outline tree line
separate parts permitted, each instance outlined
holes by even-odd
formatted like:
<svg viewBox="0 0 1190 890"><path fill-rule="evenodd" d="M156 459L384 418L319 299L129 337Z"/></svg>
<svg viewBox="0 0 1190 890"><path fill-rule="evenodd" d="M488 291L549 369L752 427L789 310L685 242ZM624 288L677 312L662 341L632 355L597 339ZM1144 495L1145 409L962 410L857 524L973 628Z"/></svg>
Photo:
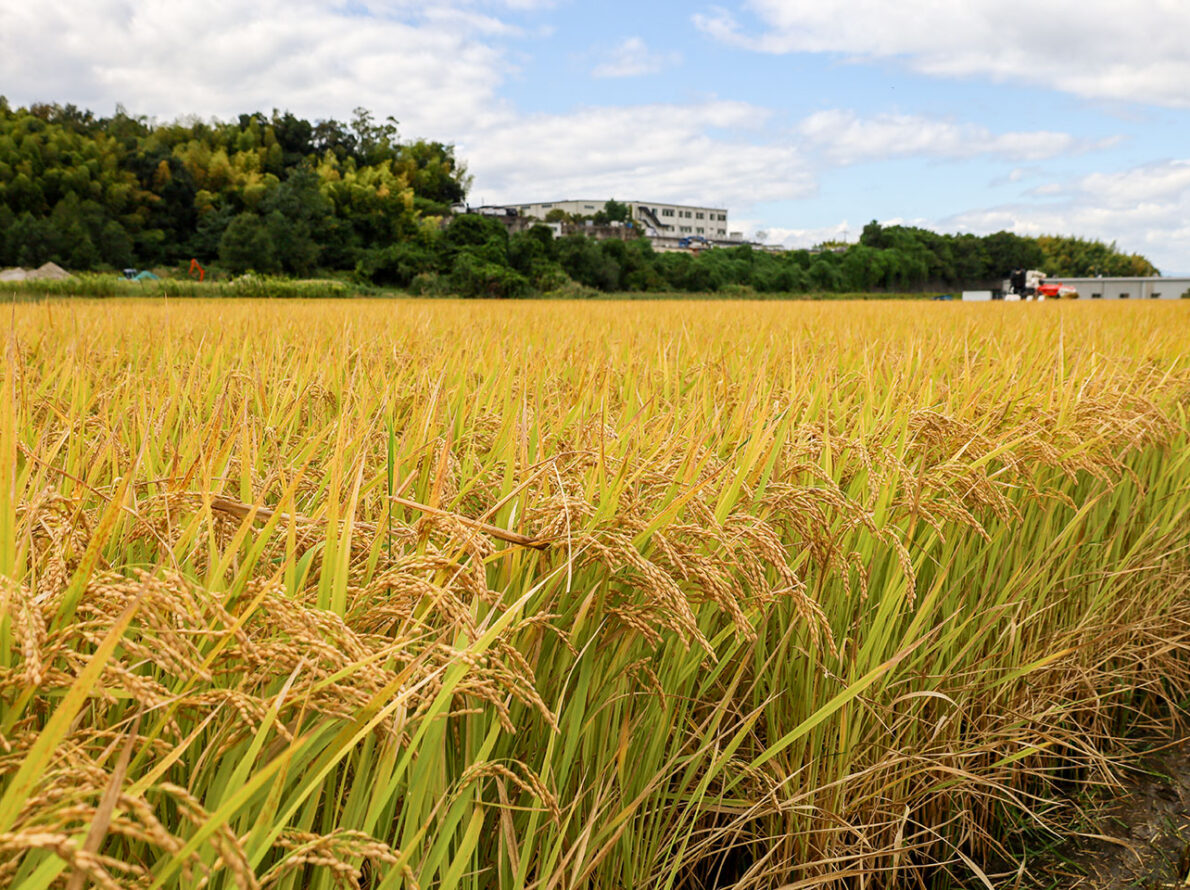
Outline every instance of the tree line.
<svg viewBox="0 0 1190 890"><path fill-rule="evenodd" d="M544 224L511 235L498 219L476 215L457 216L444 228L423 230L417 238L372 252L356 271L375 284L407 287L418 293L454 293L469 296L517 296L576 287L605 292L648 291L794 293L914 292L924 289L956 289L966 285L996 285L1015 268L1042 269L1055 276L1156 274L1156 269L1142 257L1122 254L1111 245L1071 238L1030 238L1003 231L988 236L938 234L918 227L867 225L858 244L773 252L747 245L690 252L656 252L647 238L597 241L577 233L556 239Z"/></svg>
<svg viewBox="0 0 1190 890"><path fill-rule="evenodd" d="M75 107L43 104L14 109L0 96L0 264L32 266L51 260L74 270L170 265L193 258L221 263L227 270L306 276L322 270L351 269L367 251L416 238L421 227L435 227L466 194L468 179L451 146L434 141L398 141L395 120L377 122L365 109L357 109L351 121L308 121L287 112L245 114L226 122L191 119L159 124L121 110L106 119Z"/></svg>
<svg viewBox="0 0 1190 890"><path fill-rule="evenodd" d="M1038 268L1057 276L1157 274L1149 260L1097 241L1067 237L1025 237L1002 231L988 236L940 234L919 228L869 223L856 244L776 252L744 246L691 253L659 253L645 239L598 241L577 234L556 239L545 225L511 235L497 219L450 212L466 195L470 180L452 145L423 140L401 141L395 120L378 121L365 109L356 109L351 121L307 120L286 112L244 114L229 122L188 118L160 124L122 110L104 118L71 105L39 104L14 109L0 96L0 265L36 266L50 260L76 271L176 265L195 257L228 272L300 276L349 271L360 281L430 293L507 296L560 290L805 292L915 291L1003 279L1013 268ZM591 218L594 223L628 219L628 206L613 200Z"/></svg>

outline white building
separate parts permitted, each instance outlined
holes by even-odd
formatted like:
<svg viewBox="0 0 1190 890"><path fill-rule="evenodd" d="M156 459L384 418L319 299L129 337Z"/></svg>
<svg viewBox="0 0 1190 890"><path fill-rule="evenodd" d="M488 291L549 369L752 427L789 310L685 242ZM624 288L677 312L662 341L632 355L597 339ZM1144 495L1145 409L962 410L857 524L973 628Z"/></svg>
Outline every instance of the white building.
<svg viewBox="0 0 1190 890"><path fill-rule="evenodd" d="M1045 284L1074 288L1080 300L1142 300L1161 299L1165 300L1190 299L1190 277L1113 277L1071 278L1050 276L1044 279ZM995 299L1020 300L1020 296L1010 293L1007 279L1001 290L962 291L962 301L983 301ZM1051 297L1048 299L1062 299L1063 297Z"/></svg>
<svg viewBox="0 0 1190 890"><path fill-rule="evenodd" d="M628 205L633 222L652 238L683 238L700 236L710 241L742 240L737 233L728 233L728 211L724 208L718 208L650 202L623 201ZM521 215L544 219L553 210L560 210L568 214L590 216L604 209L605 200L569 200L507 205L517 209Z"/></svg>
<svg viewBox="0 0 1190 890"><path fill-rule="evenodd" d="M1190 277L1169 278L1161 277L1120 277L1066 278L1055 276L1050 276L1047 283L1058 283L1071 286L1077 290L1080 299L1103 299L1107 300L1124 299L1178 299L1184 297L1190 299Z"/></svg>

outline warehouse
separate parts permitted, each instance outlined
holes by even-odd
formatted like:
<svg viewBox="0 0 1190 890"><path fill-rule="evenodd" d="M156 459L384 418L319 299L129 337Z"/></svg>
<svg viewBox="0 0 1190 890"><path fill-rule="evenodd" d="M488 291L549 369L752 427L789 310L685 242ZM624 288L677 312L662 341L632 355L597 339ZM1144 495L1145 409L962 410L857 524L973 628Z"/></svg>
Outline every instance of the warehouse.
<svg viewBox="0 0 1190 890"><path fill-rule="evenodd" d="M1072 286L1077 290L1080 299L1169 299L1190 298L1190 277L1124 277L1060 278L1053 276L1049 281Z"/></svg>
<svg viewBox="0 0 1190 890"><path fill-rule="evenodd" d="M1079 299L1100 299L1107 300L1190 299L1190 277L1113 277L1067 278L1052 276L1045 279L1047 285L1074 288ZM1001 290L963 290L962 299L967 302L1003 299L1020 299L1011 293L1010 282L1006 280Z"/></svg>

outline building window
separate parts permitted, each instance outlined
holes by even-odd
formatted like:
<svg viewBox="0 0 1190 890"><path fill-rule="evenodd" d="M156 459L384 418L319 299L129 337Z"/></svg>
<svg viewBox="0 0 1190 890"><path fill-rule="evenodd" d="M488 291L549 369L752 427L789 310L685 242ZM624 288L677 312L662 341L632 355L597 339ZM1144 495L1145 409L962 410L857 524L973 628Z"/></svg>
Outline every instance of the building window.
<svg viewBox="0 0 1190 890"><path fill-rule="evenodd" d="M697 212L696 214L696 218L699 219L704 219L704 213L702 212Z"/></svg>
<svg viewBox="0 0 1190 890"><path fill-rule="evenodd" d="M551 204L543 204L541 205L542 209L550 209L554 206Z"/></svg>
<svg viewBox="0 0 1190 890"><path fill-rule="evenodd" d="M726 233L724 229L718 229L717 232L718 235L725 235Z"/></svg>
<svg viewBox="0 0 1190 890"><path fill-rule="evenodd" d="M704 234L706 232L705 231L704 227L698 227L696 231L700 234Z"/></svg>
<svg viewBox="0 0 1190 890"><path fill-rule="evenodd" d="M681 232L691 232L691 227L687 226L681 226L679 227Z"/></svg>
<svg viewBox="0 0 1190 890"><path fill-rule="evenodd" d="M595 205L588 204L584 205L584 209L588 210L592 210L595 209L594 206Z"/></svg>
<svg viewBox="0 0 1190 890"><path fill-rule="evenodd" d="M663 209L661 215L664 216L671 217L674 215L674 211L671 209Z"/></svg>

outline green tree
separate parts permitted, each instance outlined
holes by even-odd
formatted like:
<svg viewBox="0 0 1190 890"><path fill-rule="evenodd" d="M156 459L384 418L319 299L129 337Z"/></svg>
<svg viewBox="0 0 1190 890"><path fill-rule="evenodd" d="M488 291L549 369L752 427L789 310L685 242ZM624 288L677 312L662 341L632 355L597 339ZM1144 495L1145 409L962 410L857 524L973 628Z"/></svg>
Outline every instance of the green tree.
<svg viewBox="0 0 1190 890"><path fill-rule="evenodd" d="M508 298L524 296L529 292L530 286L528 279L519 273L503 265L488 261L468 250L458 254L450 275L450 282L452 291L464 297Z"/></svg>
<svg viewBox="0 0 1190 890"><path fill-rule="evenodd" d="M267 274L279 272L280 266L268 227L255 213L245 212L236 216L227 227L221 239L219 252L220 260L233 274L242 274L250 271Z"/></svg>
<svg viewBox="0 0 1190 890"><path fill-rule="evenodd" d="M870 248L881 249L889 246L885 241L882 226L875 220L873 220L865 225L860 236L859 243L864 246Z"/></svg>
<svg viewBox="0 0 1190 890"><path fill-rule="evenodd" d="M621 268L612 252L605 253L600 247L598 242L581 235L569 235L557 241L557 256L559 264L572 279L586 286L606 290L614 290L619 284Z"/></svg>
<svg viewBox="0 0 1190 890"><path fill-rule="evenodd" d="M631 218L631 210L628 204L616 201L614 198L608 200L603 207L603 211L609 221L629 222Z"/></svg>
<svg viewBox="0 0 1190 890"><path fill-rule="evenodd" d="M306 164L294 169L285 181L261 202L260 209L264 215L270 238L281 267L288 273L305 276L314 273L321 250L321 242L325 240L325 231L332 212L330 201L320 191L317 173Z"/></svg>

